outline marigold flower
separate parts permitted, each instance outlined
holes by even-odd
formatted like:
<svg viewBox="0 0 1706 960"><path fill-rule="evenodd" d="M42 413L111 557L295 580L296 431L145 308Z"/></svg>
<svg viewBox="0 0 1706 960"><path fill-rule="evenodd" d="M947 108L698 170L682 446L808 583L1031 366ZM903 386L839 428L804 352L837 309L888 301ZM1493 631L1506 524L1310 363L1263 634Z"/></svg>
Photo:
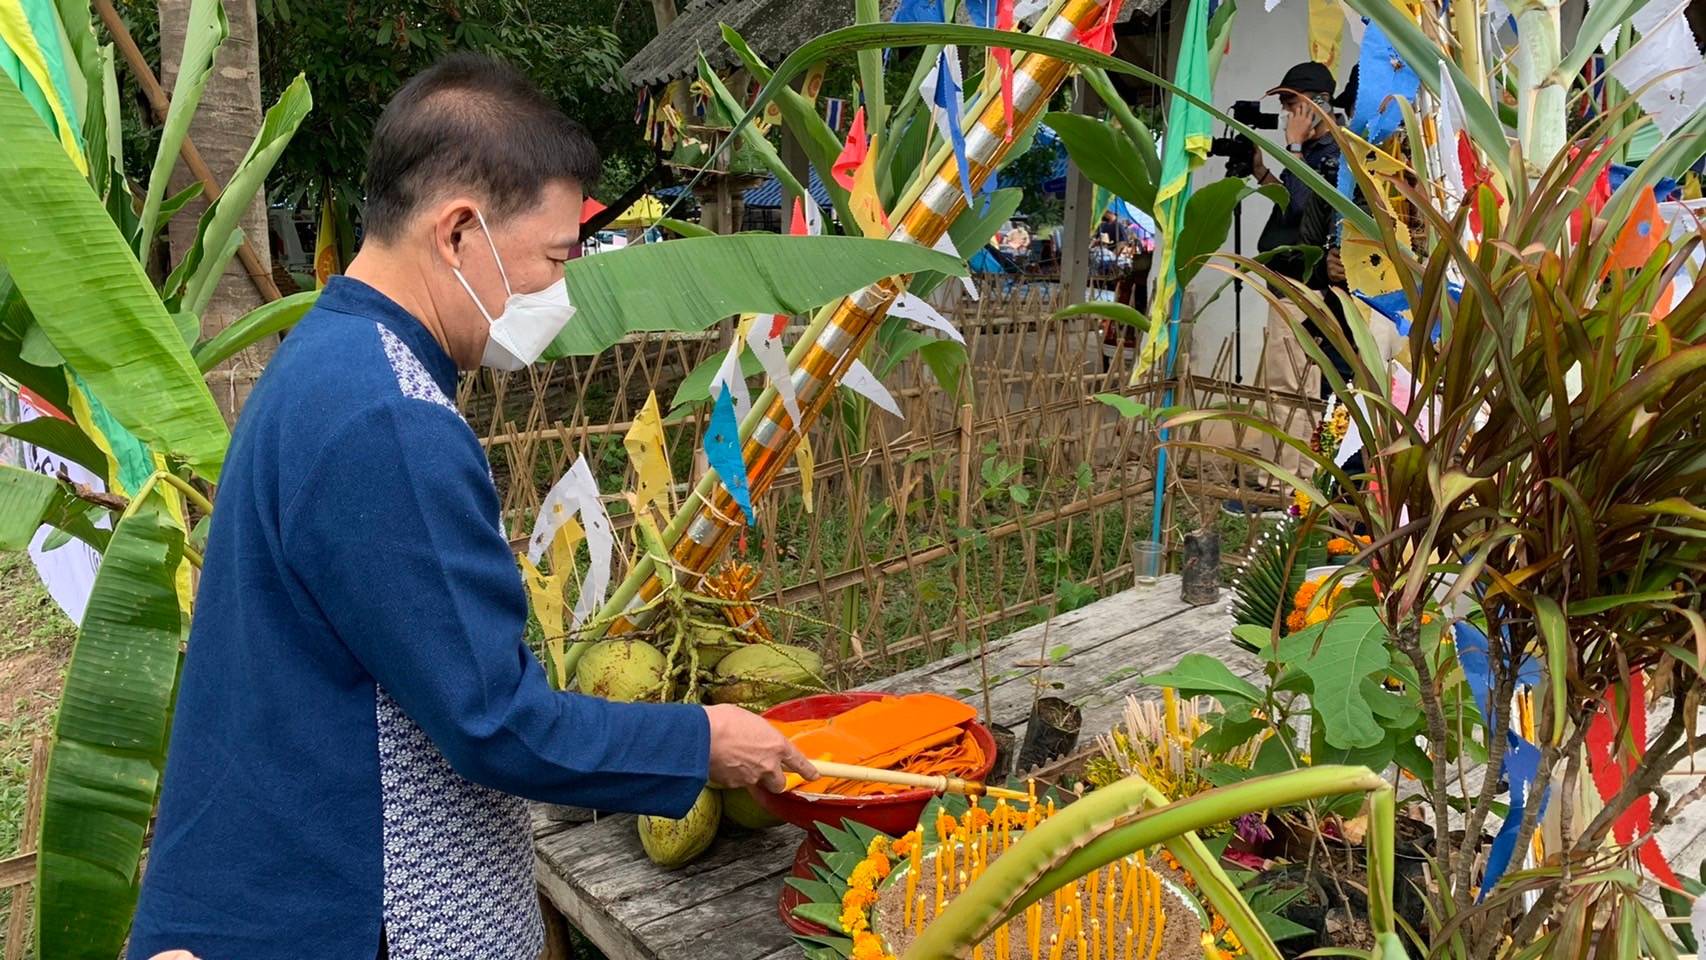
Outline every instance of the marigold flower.
<svg viewBox="0 0 1706 960"><path fill-rule="evenodd" d="M886 858L890 856L892 851L892 842L886 835L878 835L872 839L867 849L868 858L882 857Z"/></svg>
<svg viewBox="0 0 1706 960"><path fill-rule="evenodd" d="M1331 616L1330 604L1323 604L1315 607L1307 612L1305 619L1307 625L1313 625L1325 622Z"/></svg>
<svg viewBox="0 0 1706 960"><path fill-rule="evenodd" d="M885 960L889 956L883 948L880 938L873 934L862 932L854 936L851 956L852 960Z"/></svg>
<svg viewBox="0 0 1706 960"><path fill-rule="evenodd" d="M1294 633L1303 630L1307 625L1303 610L1294 610L1288 614L1285 622L1288 633Z"/></svg>
<svg viewBox="0 0 1706 960"><path fill-rule="evenodd" d="M1327 550L1330 555L1338 556L1355 554L1358 547L1351 541L1344 538L1331 538L1327 544Z"/></svg>
<svg viewBox="0 0 1706 960"><path fill-rule="evenodd" d="M1319 590L1321 582L1311 580L1302 584L1295 595L1294 606L1296 610L1304 610L1308 608Z"/></svg>

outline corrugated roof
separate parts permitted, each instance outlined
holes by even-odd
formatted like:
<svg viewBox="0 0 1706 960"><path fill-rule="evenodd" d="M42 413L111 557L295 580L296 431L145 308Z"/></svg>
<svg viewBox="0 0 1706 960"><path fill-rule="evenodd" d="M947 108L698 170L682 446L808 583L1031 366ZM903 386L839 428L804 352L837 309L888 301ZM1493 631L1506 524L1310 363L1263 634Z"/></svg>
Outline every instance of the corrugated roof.
<svg viewBox="0 0 1706 960"><path fill-rule="evenodd" d="M781 183L775 176L771 176L764 182L745 191L741 197L745 206L753 208L781 208L783 198L783 189ZM807 188L821 210L829 210L833 203L814 168L811 173ZM659 195L669 197L677 196L685 190L684 185L658 189L653 192Z"/></svg>
<svg viewBox="0 0 1706 960"><path fill-rule="evenodd" d="M696 67L696 54L702 50L712 66L720 70L739 66L739 59L723 40L720 25L726 23L733 27L765 62L775 65L804 42L823 33L853 24L853 4L847 0L693 0L661 34L654 38L620 69L623 79L635 86L651 86L694 74ZM1117 21L1124 24L1137 14L1151 15L1166 5L1169 0L1130 0L1119 10ZM901 0L882 0L882 16L890 18ZM958 19L966 23L963 5Z"/></svg>

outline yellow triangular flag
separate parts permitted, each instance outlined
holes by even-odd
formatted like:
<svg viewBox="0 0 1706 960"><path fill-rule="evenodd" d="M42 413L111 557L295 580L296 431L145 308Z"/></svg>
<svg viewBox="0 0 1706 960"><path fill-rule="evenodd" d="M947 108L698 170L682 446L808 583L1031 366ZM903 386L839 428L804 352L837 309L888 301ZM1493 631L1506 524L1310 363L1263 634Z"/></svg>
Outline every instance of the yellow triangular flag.
<svg viewBox="0 0 1706 960"><path fill-rule="evenodd" d="M624 440L629 459L637 474L637 488L635 495L638 511L644 511L655 502L667 521L672 514L671 491L673 482L668 460L657 398L654 392L649 395L645 405L636 417Z"/></svg>
<svg viewBox="0 0 1706 960"><path fill-rule="evenodd" d="M553 578L560 584L577 579L576 551L585 538L584 530L576 518L571 516L564 521L554 536L550 546L551 568Z"/></svg>
<svg viewBox="0 0 1706 960"><path fill-rule="evenodd" d="M801 476L801 493L804 509L809 515L813 510L813 474L814 462L809 443L809 437L802 435L795 449L795 460Z"/></svg>
<svg viewBox="0 0 1706 960"><path fill-rule="evenodd" d="M876 169L879 153L877 140L873 135L865 157L855 170L849 204L851 212L865 237L883 238L887 236L890 230L887 216L883 208L876 184Z"/></svg>
<svg viewBox="0 0 1706 960"><path fill-rule="evenodd" d="M564 668L564 624L565 604L561 588L562 576L560 572L547 577L524 554L518 558L535 616L540 623L552 665L554 684L559 690L565 687L567 678Z"/></svg>

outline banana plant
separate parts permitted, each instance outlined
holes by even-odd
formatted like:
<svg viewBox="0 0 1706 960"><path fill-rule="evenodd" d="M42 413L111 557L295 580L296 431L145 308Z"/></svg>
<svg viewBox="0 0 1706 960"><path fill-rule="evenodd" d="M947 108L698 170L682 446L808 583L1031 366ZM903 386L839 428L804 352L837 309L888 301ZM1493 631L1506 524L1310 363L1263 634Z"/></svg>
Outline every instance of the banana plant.
<svg viewBox="0 0 1706 960"><path fill-rule="evenodd" d="M1368 848L1369 922L1377 941L1372 957L1393 960L1407 956L1398 934L1393 906L1395 805L1392 786L1364 767L1318 766L1217 788L1173 803L1140 776L1132 776L1087 794L1021 837L941 913L911 945L901 960L933 960L945 957L966 958L997 929L1052 892L1119 859L1157 845L1165 847L1197 883L1209 905L1221 914L1253 960L1279 960L1280 952L1258 917L1195 831L1276 806L1357 793L1368 796Z"/></svg>

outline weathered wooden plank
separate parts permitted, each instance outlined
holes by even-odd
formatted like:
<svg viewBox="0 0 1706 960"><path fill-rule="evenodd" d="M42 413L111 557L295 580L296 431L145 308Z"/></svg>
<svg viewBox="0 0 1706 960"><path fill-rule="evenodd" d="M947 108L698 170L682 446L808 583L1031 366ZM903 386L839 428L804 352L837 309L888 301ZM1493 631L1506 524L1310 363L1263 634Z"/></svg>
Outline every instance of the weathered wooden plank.
<svg viewBox="0 0 1706 960"><path fill-rule="evenodd" d="M791 936L779 916L777 904L782 885L780 874L772 877L757 879L717 897L679 911L640 927L636 932L652 955L661 958L704 958L708 960L749 960L781 950L791 944Z"/></svg>

